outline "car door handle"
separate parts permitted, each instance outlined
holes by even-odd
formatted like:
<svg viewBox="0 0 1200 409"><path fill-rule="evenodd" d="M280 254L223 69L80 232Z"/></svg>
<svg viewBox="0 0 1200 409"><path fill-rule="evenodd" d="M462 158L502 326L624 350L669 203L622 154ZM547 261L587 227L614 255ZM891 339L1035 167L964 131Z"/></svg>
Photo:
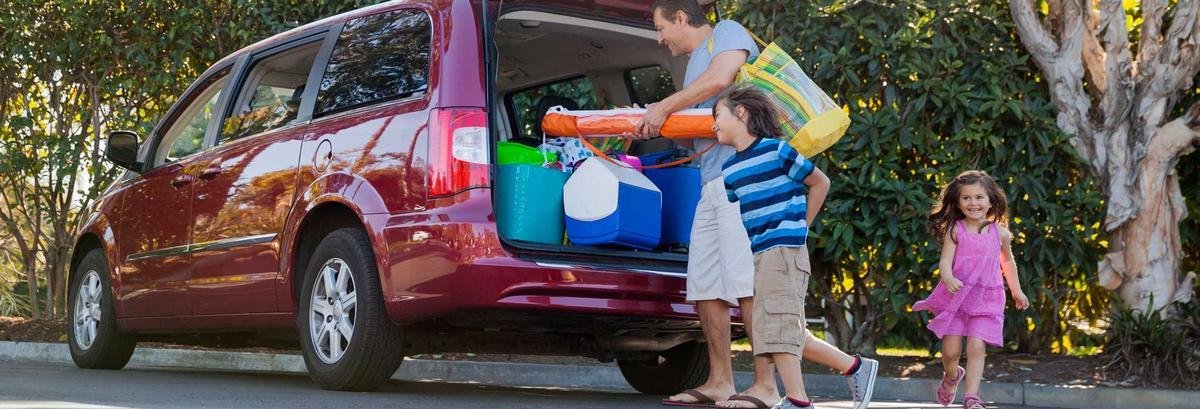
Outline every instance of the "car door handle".
<svg viewBox="0 0 1200 409"><path fill-rule="evenodd" d="M193 182L194 178L193 176L184 174L185 175L179 175L171 180L171 185L177 188L190 183Z"/></svg>
<svg viewBox="0 0 1200 409"><path fill-rule="evenodd" d="M201 170L200 177L204 179L211 179L217 176L222 173L223 169L219 166L211 166Z"/></svg>

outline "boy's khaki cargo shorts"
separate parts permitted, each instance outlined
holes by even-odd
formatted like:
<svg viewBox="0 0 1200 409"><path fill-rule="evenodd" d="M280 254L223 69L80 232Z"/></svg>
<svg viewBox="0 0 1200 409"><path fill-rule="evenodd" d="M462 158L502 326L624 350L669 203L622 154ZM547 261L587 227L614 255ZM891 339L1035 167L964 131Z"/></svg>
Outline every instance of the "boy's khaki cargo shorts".
<svg viewBox="0 0 1200 409"><path fill-rule="evenodd" d="M776 247L754 255L755 272L754 285L755 291L752 315L752 348L755 355L771 353L789 353L801 357L805 339L806 331L804 313L804 305L811 271L807 247Z"/></svg>

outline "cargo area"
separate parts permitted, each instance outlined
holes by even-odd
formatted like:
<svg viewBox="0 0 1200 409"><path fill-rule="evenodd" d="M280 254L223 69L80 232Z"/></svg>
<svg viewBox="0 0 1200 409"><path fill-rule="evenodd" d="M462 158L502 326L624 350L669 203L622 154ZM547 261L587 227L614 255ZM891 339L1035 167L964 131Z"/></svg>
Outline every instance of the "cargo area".
<svg viewBox="0 0 1200 409"><path fill-rule="evenodd" d="M549 10L528 9L501 12L494 25L495 73L492 81L493 195L500 235L509 248L535 258L582 262L592 265L641 266L682 273L686 263L691 223L700 194L699 168L693 163L657 169L642 168L688 156L691 151L669 139L638 141L625 138L588 138L591 143L614 161L603 160L573 137L558 137L543 134L540 121L546 110L558 106L571 110L602 110L654 103L674 92L681 85L687 57L671 57L648 22L588 19Z"/></svg>

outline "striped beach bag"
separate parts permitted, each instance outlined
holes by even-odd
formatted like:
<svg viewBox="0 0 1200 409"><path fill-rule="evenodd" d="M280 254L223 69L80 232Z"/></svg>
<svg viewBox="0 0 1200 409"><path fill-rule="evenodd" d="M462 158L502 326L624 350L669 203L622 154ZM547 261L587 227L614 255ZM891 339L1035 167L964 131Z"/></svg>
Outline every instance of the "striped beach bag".
<svg viewBox="0 0 1200 409"><path fill-rule="evenodd" d="M736 81L739 86L751 85L763 91L779 107L782 133L781 138L806 157L811 157L827 149L838 141L845 133L850 123L849 116L822 90L812 81L789 55L774 42L767 44L752 32L746 31L764 48L756 59L743 65L740 69ZM708 46L711 52L712 46L711 39Z"/></svg>

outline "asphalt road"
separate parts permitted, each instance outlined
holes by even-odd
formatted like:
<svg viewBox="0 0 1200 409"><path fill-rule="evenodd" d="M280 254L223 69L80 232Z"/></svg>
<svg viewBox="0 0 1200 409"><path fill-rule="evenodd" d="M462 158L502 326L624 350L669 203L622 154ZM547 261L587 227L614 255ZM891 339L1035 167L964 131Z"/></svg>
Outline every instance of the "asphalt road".
<svg viewBox="0 0 1200 409"><path fill-rule="evenodd" d="M666 408L658 403L661 397L631 394L545 389L504 388L457 383L391 381L375 392L364 393L324 391L320 389L306 377L292 374L242 373L170 369L135 368L117 371L83 370L67 364L0 361L0 409L17 408L335 408L343 409L358 408ZM871 408L942 408L932 403L875 402ZM820 408L850 408L849 402L816 399Z"/></svg>

